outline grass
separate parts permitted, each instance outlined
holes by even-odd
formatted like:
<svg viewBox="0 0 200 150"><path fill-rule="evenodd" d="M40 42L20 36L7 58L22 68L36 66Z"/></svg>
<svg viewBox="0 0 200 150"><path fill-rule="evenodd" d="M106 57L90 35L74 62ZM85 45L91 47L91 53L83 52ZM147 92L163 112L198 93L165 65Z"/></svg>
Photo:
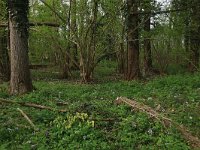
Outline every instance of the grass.
<svg viewBox="0 0 200 150"><path fill-rule="evenodd" d="M0 145L0 149L81 149L85 150L92 149L179 149L192 149L177 130L173 126L170 128L164 128L160 122L153 120L143 113L131 110L131 108L125 105L118 105L114 104L114 100L119 96L124 96L138 101L148 105L155 109L159 112L171 118L178 123L185 126L196 136L200 138L200 114L199 110L200 106L200 74L173 75L155 78L147 82L141 81L133 81L113 80L113 75L114 70L105 70L99 67L97 71L101 72L103 77L97 74L95 75L99 82L91 84L82 84L78 82L73 82L58 80L50 80L46 81L40 80L33 81L36 91L19 97L11 96L7 93L7 84L0 85L0 97L17 101L30 102L46 105L59 109L68 109L67 113L52 112L47 110L37 110L33 108L22 107L15 105L9 105L1 103L0 108ZM31 118L33 122L40 130L35 132L17 110L18 106ZM56 102L67 102L67 105L57 107ZM109 75L112 79L105 78ZM115 67L112 63L110 68ZM112 121L105 121L110 118Z"/></svg>

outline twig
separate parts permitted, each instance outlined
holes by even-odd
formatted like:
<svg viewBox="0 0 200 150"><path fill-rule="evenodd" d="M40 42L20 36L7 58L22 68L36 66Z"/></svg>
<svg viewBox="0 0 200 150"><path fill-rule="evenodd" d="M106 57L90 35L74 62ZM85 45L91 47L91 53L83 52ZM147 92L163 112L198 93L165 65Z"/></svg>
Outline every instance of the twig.
<svg viewBox="0 0 200 150"><path fill-rule="evenodd" d="M67 112L67 110L64 110L60 109L62 110L57 110L48 106L45 106L32 103L19 102L15 101L8 100L2 99L0 99L0 102L9 103L13 104L17 104L23 106L31 107L40 109L44 109L52 111L65 112Z"/></svg>
<svg viewBox="0 0 200 150"><path fill-rule="evenodd" d="M19 110L20 112L23 116L33 128L33 129L37 131L38 130L29 117L19 108L17 108L18 112Z"/></svg>
<svg viewBox="0 0 200 150"><path fill-rule="evenodd" d="M135 101L129 99L125 97L118 97L115 102L117 104L121 104L122 102L127 104L135 109L146 113L150 116L160 121L165 126L174 125L180 132L183 136L189 143L193 148L198 149L200 148L200 139L199 141L198 137L193 136L186 128L178 124L172 120L166 117L165 117L148 106Z"/></svg>

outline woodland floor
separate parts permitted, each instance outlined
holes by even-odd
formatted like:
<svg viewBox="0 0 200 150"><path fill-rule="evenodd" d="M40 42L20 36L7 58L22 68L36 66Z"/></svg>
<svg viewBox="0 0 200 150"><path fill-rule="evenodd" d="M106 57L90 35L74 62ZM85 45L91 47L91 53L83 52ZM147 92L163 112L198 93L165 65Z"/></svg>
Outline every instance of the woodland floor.
<svg viewBox="0 0 200 150"><path fill-rule="evenodd" d="M126 105L116 105L114 102L117 97L121 96L138 101L149 106L158 112L170 118L180 125L185 127L195 136L200 138L200 73L190 74L158 76L148 81L123 81L120 76L115 74L115 68L112 64L108 65L104 64L97 69L94 82L90 84L82 84L74 79L66 80L60 80L56 71L48 70L41 70L33 71L33 83L36 89L34 92L21 96L9 96L7 89L9 84L5 83L0 85L0 98L21 102L35 103L42 105L49 106L55 110L53 111L22 106L15 104L9 104L0 102L0 150L7 149L72 149L81 149L85 150L96 149L111 149L115 150L134 149L162 149L177 150L192 149L177 129L173 126L169 127L165 127L158 121L152 119L145 113L137 111ZM17 109L18 108L22 109L30 118L38 130L34 130ZM67 112L60 113L56 111L57 109L65 109ZM75 71L74 76L79 75Z"/></svg>

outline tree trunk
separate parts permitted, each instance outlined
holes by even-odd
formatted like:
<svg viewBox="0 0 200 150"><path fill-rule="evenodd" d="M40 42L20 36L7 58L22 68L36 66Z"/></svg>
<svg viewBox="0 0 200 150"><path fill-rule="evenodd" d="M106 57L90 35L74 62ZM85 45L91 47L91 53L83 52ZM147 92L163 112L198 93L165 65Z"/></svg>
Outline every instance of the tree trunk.
<svg viewBox="0 0 200 150"><path fill-rule="evenodd" d="M11 59L11 72L10 89L10 93L13 94L22 94L33 90L32 82L30 74L29 66L28 47L28 16L27 18L29 4L28 0L10 0L8 1L9 13L9 19L10 39Z"/></svg>
<svg viewBox="0 0 200 150"><path fill-rule="evenodd" d="M139 39L138 20L138 13L137 15L138 7L138 1L136 0L127 0L127 26L128 50L128 55L126 79L128 80L137 79L140 77L139 59Z"/></svg>

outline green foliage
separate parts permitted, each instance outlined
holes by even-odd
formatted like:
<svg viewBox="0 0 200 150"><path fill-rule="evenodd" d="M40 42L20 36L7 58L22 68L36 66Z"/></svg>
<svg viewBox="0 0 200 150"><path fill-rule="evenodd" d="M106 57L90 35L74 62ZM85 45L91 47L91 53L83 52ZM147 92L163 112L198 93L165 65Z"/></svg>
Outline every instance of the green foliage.
<svg viewBox="0 0 200 150"><path fill-rule="evenodd" d="M157 122L153 122L152 120L148 118L146 114L140 113L138 113L131 117L124 119L120 124L118 135L119 139L118 144L119 142L119 147L122 149L126 148L127 149L136 149L134 148L141 149L188 149L190 148L181 141L176 139L181 137L179 136L181 135L174 135L172 130L171 129L167 131L166 130L161 124Z"/></svg>
<svg viewBox="0 0 200 150"><path fill-rule="evenodd" d="M27 122L15 109L20 106L1 105L0 120L1 129L0 130L0 141L3 149L28 149L32 148L43 149L97 149L151 149L190 149L187 143L179 132L173 126L169 128L165 128L161 123L149 118L146 114L135 111L131 111L130 107L123 105L116 106L112 101L119 96L125 96L146 104L157 110L159 112L171 118L176 122L185 126L196 136L200 137L199 114L199 105L200 93L199 95L200 81L199 74L190 75L189 73L184 75L179 75L159 77L145 83L140 81L117 81L113 80L96 84L83 84L71 82L49 81L34 81L36 91L19 97L9 97L6 88L6 84L0 86L1 97L26 102L40 103L42 105L46 105L56 109L68 109L68 113L59 114L56 112L51 112L47 110L38 110L31 108L21 107L24 111L31 118L34 123L40 130L36 132L32 130ZM57 102L64 102L68 104L60 107L56 105ZM114 119L110 121L104 121L109 118ZM108 75L110 73L101 72ZM104 67L107 65L102 63ZM113 66L110 63L109 67Z"/></svg>
<svg viewBox="0 0 200 150"><path fill-rule="evenodd" d="M90 149L97 145L97 143L93 142L95 140L99 137L95 136L95 132L96 133L94 129L94 121L89 120L89 116L85 113L76 113L75 115L71 115L69 114L66 116L59 116L57 117L52 121L48 124L48 130L35 133L35 136L30 139L32 143L28 143L27 146L31 144L40 149L44 148L47 149L80 149L78 148L85 149Z"/></svg>
<svg viewBox="0 0 200 150"><path fill-rule="evenodd" d="M71 32L71 38L69 35L68 20L70 7L67 3L63 3L59 0L47 0L45 1L53 10L36 1L30 8L30 13L29 20L32 22L44 22L57 23L61 26L57 28L42 26L30 28L29 46L31 63L50 64L56 65L51 69L43 69L33 70L32 73L36 90L23 96L10 96L8 92L8 85L4 83L0 85L0 98L6 98L22 102L31 102L49 106L55 109L67 109L68 113L59 113L55 111L42 110L38 110L31 108L22 107L25 113L31 118L34 123L40 130L38 131L33 131L25 119L15 110L21 106L15 105L10 106L3 103L0 106L0 149L106 149L184 149L191 149L186 141L174 127L166 128L159 122L150 118L144 113L133 111L126 105L116 105L112 102L119 96L124 96L150 106L159 112L171 118L176 122L185 126L195 135L200 137L200 114L199 110L200 88L200 75L197 73L192 75L188 74L181 75L176 73L185 73L184 65L187 63L187 54L183 40L186 33L186 27L185 20L191 15L187 12L171 13L167 16L161 14L153 17L154 21L154 25L149 33L142 31L140 38L151 37L153 66L161 71L175 75L154 78L150 81L122 81L122 75L116 74L116 62L107 61L104 59L111 59L115 60L121 43L126 47L125 41L125 29L124 25L125 15L124 2L120 0L102 0L98 1L97 21L92 20L93 1L85 0L77 0L77 8L72 8L72 12L76 11L77 15L73 15L71 21L76 18L77 25ZM82 84L77 81L59 80L59 67L65 58L65 53L69 46L69 42L78 43L77 59L80 59L80 50L86 55L91 55L89 47L92 47L91 35L93 23L95 27L96 45L94 54L92 54L92 63L95 67L94 80L91 84ZM153 8L152 12L162 10L158 2L155 6L151 0L146 0L141 5L141 11L146 11ZM0 20L6 20L6 8L5 1L0 0L0 9L3 10L0 15ZM19 7L25 7L21 13L27 12L28 0L24 4ZM78 78L78 71L72 71L72 77ZM60 106L55 105L59 102L64 102L68 105ZM199 24L195 22L190 23L196 28ZM172 5L172 10L183 6L176 7ZM89 65L89 56L85 59ZM59 18L59 14L66 22ZM18 20L21 23L27 20ZM57 11L57 16L52 10ZM96 68L95 62L99 63ZM143 17L140 22L144 22ZM140 42L141 46L144 44Z"/></svg>
<svg viewBox="0 0 200 150"><path fill-rule="evenodd" d="M0 3L1 14L0 15L0 21L5 20L6 20L6 1L5 0L1 0Z"/></svg>

